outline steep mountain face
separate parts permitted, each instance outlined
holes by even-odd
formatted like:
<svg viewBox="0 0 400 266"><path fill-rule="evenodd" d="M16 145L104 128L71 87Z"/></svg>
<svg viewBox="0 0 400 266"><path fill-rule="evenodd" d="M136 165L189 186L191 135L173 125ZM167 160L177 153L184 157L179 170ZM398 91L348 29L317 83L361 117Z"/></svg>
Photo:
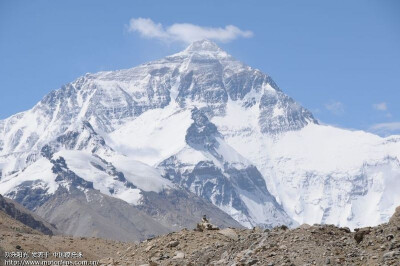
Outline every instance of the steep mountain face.
<svg viewBox="0 0 400 266"><path fill-rule="evenodd" d="M329 223L350 227L372 225L386 221L400 202L400 196L396 191L400 186L400 137L381 138L365 132L344 130L318 124L311 113L282 92L269 76L236 60L210 41L194 42L182 52L130 69L88 74L52 92L30 110L15 115L0 122L0 192L48 218L61 221L51 208L44 212L44 206L56 206L58 191L79 191L79 199L86 199L84 206L95 206L84 193L96 193L123 202L147 215L169 231L178 219L189 214L186 206L205 206L204 212L214 211L216 220L231 226L236 222L248 227L257 225L267 227L282 224L294 226L299 223ZM93 208L93 215L99 215L100 208ZM189 210L200 216L199 210L194 207ZM190 199L191 204L185 205L185 199ZM162 206L170 206L166 213Z"/></svg>
<svg viewBox="0 0 400 266"><path fill-rule="evenodd" d="M289 218L267 189L266 184L261 174L258 170L224 142L223 137L217 130L216 126L209 121L207 117L201 110L194 108L191 113L193 122L187 130L185 138L187 145L177 153L160 163L158 167L164 170L165 177L173 182L187 188L195 194L207 199L230 215L242 224L248 227L259 226L272 227L281 224L293 225L293 221Z"/></svg>

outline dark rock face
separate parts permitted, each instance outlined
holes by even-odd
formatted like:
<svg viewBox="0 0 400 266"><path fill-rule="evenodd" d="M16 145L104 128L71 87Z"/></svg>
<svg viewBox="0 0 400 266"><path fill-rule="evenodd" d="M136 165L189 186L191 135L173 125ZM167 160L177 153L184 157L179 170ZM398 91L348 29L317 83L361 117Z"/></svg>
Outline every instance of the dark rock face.
<svg viewBox="0 0 400 266"><path fill-rule="evenodd" d="M11 198L31 211L35 211L39 207L43 205L51 196L48 192L48 188L43 180L34 180L32 181L24 181L13 190L6 195ZM54 160L52 158L50 161L53 165L51 169L53 173L57 175L55 181L65 186L70 186L83 189L93 189L93 183L85 180L77 175L72 171L68 167L63 157L60 157Z"/></svg>
<svg viewBox="0 0 400 266"><path fill-rule="evenodd" d="M40 152L40 155L50 160L55 152L55 151L52 146L51 146L47 144L43 146Z"/></svg>
<svg viewBox="0 0 400 266"><path fill-rule="evenodd" d="M248 215L247 209L233 185L230 181L219 168L215 166L213 162L209 161L202 161L197 164L192 171L186 171L182 173L179 169L180 166L175 164L175 158L171 157L158 166L162 167L166 172L166 178L180 185L189 189L197 195L212 202L217 206L223 206L232 205L232 207L240 211L244 212L245 215Z"/></svg>
<svg viewBox="0 0 400 266"><path fill-rule="evenodd" d="M42 147L40 153L42 156L47 158L50 160L54 154L62 148L70 150L88 150L93 153L94 153L100 150L112 151L112 149L106 144L104 139L95 131L90 123L84 120L77 129L73 131L67 131L63 134L59 136L53 141L50 142Z"/></svg>
<svg viewBox="0 0 400 266"><path fill-rule="evenodd" d="M249 192L254 192L258 190L263 191L268 191L265 181L261 174L256 167L251 165L246 168L242 169L238 169L231 167L227 167L225 171L226 174L228 174L233 182L233 184Z"/></svg>
<svg viewBox="0 0 400 266"><path fill-rule="evenodd" d="M232 74L232 75L226 78L225 82L225 86L228 92L230 98L235 101L238 100L243 100L246 94L250 92L253 88L256 90L261 90L262 84L265 82L270 82L270 80L266 78L267 77L260 72L250 70L244 70L240 72Z"/></svg>
<svg viewBox="0 0 400 266"><path fill-rule="evenodd" d="M13 218L28 226L45 234L49 235L53 235L53 231L47 226L42 222L34 218L29 212L21 210L21 208L17 208L14 203L6 199L0 195L0 211L2 211Z"/></svg>
<svg viewBox="0 0 400 266"><path fill-rule="evenodd" d="M223 77L223 67L218 59L206 58L201 56L193 55L190 60L189 68L185 74L181 78L182 82L179 88L179 93L176 101L184 105L187 100L205 102L216 106L227 102L228 98L227 92L224 86Z"/></svg>
<svg viewBox="0 0 400 266"><path fill-rule="evenodd" d="M103 162L106 166L106 168L104 168L101 166L93 162L91 162L92 165L98 169L114 177L114 181L115 180L122 182L124 185L125 186L129 188L137 188L136 186L126 179L124 174L116 169L114 165L101 158L100 156L94 155L97 158Z"/></svg>
<svg viewBox="0 0 400 266"><path fill-rule="evenodd" d="M217 128L214 124L212 124L204 113L204 112L196 108L192 109L192 118L194 122L187 130L186 138L186 142L191 146L195 148L205 149L211 151L215 149L215 145L218 145L215 137L219 135Z"/></svg>
<svg viewBox="0 0 400 266"><path fill-rule="evenodd" d="M25 181L16 187L13 191L9 192L6 196L11 198L19 203L29 210L33 211L47 201L49 197L47 188L43 181L39 180L35 180L33 181Z"/></svg>
<svg viewBox="0 0 400 266"><path fill-rule="evenodd" d="M259 106L260 111L259 122L261 129L263 133L275 134L290 131L298 130L310 123L318 124L311 113L297 103L291 98L280 91L276 91L274 92L266 92L262 95Z"/></svg>
<svg viewBox="0 0 400 266"><path fill-rule="evenodd" d="M395 224L400 225L400 206L396 208L395 212L391 218L389 222L393 224Z"/></svg>
<svg viewBox="0 0 400 266"><path fill-rule="evenodd" d="M369 228L365 228L360 230L359 231L358 229L354 235L354 238L358 244L363 241L365 235L369 234L371 231L371 229Z"/></svg>
<svg viewBox="0 0 400 266"><path fill-rule="evenodd" d="M57 174L57 176L55 180L58 182L65 182L70 186L74 187L75 188L82 188L93 189L93 183L85 180L77 175L67 167L65 160L63 157L59 157L59 158L55 160L51 160L51 163L53 163L53 165L52 169L53 173Z"/></svg>

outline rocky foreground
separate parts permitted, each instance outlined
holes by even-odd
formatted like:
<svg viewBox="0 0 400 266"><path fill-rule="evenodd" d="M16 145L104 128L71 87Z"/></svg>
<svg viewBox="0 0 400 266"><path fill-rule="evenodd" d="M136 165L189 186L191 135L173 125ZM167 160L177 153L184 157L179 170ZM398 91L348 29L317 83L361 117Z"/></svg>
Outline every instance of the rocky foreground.
<svg viewBox="0 0 400 266"><path fill-rule="evenodd" d="M284 226L275 228L271 230L263 230L256 228L252 230L244 229L232 229L193 231L185 230L148 240L122 252L118 258L106 260L102 262L117 265L248 265L400 265L400 208L399 206L389 223L380 225L376 227L363 228L352 232L347 228L340 228L330 225L303 225L295 229L289 229Z"/></svg>
<svg viewBox="0 0 400 266"><path fill-rule="evenodd" d="M54 252L69 250L83 251L85 259L98 260L100 265L247 265L400 265L400 206L389 222L375 227L361 228L352 232L347 228L341 228L330 225L303 225L295 229L289 229L285 226L277 227L271 230L253 229L235 229L231 228L219 229L211 224L204 220L193 230L186 229L144 241L140 243L124 243L95 238L76 238L61 236L47 236L32 230L27 230L24 226L16 224L10 227L13 221L3 215L0 225L0 250L15 250L16 246L20 250L36 250Z"/></svg>

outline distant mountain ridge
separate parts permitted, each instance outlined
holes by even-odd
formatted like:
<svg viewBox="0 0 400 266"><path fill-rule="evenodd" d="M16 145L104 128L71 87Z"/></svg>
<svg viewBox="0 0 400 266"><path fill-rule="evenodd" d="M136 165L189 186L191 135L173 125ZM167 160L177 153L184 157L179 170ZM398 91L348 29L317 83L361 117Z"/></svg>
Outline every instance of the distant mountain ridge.
<svg viewBox="0 0 400 266"><path fill-rule="evenodd" d="M329 223L352 227L377 224L388 220L395 207L400 204L400 197L396 191L400 186L400 135L384 138L360 131L349 131L319 124L310 112L284 93L269 76L236 60L210 41L204 40L192 44L182 52L129 69L88 74L50 93L31 109L0 121L0 192L18 201L35 212L63 223L65 228L70 225L51 208L45 213L42 206L54 204L60 200L53 195L78 195L89 203L92 195L96 194L97 201L86 205L99 215L96 205L101 198L118 199L148 215L150 219L162 219L166 230L188 226L194 218L178 225L179 218L194 212L201 216L196 206L203 201L204 212L213 211L219 224L270 227L283 224L292 226L303 223ZM175 205L175 201L182 203L178 195L192 200L193 204L191 211ZM166 199L166 205L176 207L175 211L162 213L162 205L151 207L154 202L161 204L160 198Z"/></svg>

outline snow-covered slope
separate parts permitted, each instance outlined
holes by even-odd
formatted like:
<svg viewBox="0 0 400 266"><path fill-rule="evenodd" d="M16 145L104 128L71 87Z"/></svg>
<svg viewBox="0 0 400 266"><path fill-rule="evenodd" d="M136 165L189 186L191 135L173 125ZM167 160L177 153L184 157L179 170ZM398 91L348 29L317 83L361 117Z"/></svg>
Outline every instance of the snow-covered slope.
<svg viewBox="0 0 400 266"><path fill-rule="evenodd" d="M281 91L269 76L236 60L210 41L204 40L192 44L182 52L129 69L88 74L50 93L31 109L0 121L0 191L33 209L39 208L61 188L76 187L83 192L87 189L94 189L107 196L115 197L135 206L148 207L167 191L189 191L215 205L245 226L308 223L330 223L351 227L371 225L386 221L400 202L399 192L400 184L400 137L395 136L384 138L361 131L351 131L318 124L311 113Z"/></svg>
<svg viewBox="0 0 400 266"><path fill-rule="evenodd" d="M122 126L108 135L108 142L115 150L132 158L154 166L166 158L182 149L186 144L185 140L186 132L192 122L190 109L185 108L181 108L175 104L171 104L163 109L156 109L150 110L133 120L127 122Z"/></svg>
<svg viewBox="0 0 400 266"><path fill-rule="evenodd" d="M263 134L259 124L259 108L246 109L238 102L231 102L227 108L226 115L222 117L214 117L213 122L224 136L227 143L257 166L263 175L270 191L283 206L288 215L299 223L326 223L344 226L355 227L379 224L388 220L396 207L400 204L400 196L398 192L400 188L400 136L395 136L384 138L361 131L351 131L323 125L311 124L297 131L290 131L274 136Z"/></svg>

